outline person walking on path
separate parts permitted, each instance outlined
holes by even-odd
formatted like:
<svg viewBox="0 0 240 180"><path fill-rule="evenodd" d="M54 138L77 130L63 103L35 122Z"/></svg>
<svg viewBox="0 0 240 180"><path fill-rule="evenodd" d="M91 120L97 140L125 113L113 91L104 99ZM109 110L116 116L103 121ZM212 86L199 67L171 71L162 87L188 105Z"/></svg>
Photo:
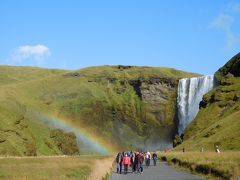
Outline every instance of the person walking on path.
<svg viewBox="0 0 240 180"><path fill-rule="evenodd" d="M152 157L154 165L155 166L156 166L156 162L158 158L156 152L154 152Z"/></svg>
<svg viewBox="0 0 240 180"><path fill-rule="evenodd" d="M136 152L135 155L134 163L135 169L134 168L135 171L133 172L137 173L138 171L138 164L139 158L138 154L140 153Z"/></svg>
<svg viewBox="0 0 240 180"><path fill-rule="evenodd" d="M144 156L142 152L141 151L138 155L138 172L143 173L143 166Z"/></svg>
<svg viewBox="0 0 240 180"><path fill-rule="evenodd" d="M132 155L132 157L130 158L132 169L132 173L135 172L135 163L134 165L135 157L135 151Z"/></svg>
<svg viewBox="0 0 240 180"><path fill-rule="evenodd" d="M120 153L120 160L119 164L120 168L120 175L122 172L122 166L124 154L124 152Z"/></svg>
<svg viewBox="0 0 240 180"><path fill-rule="evenodd" d="M120 152L119 152L116 157L117 171L117 173L121 173L122 165L121 166L122 156Z"/></svg>
<svg viewBox="0 0 240 180"><path fill-rule="evenodd" d="M146 153L147 163L147 167L150 166L151 154L149 151Z"/></svg>
<svg viewBox="0 0 240 180"><path fill-rule="evenodd" d="M145 166L147 166L147 152L144 152L144 158Z"/></svg>
<svg viewBox="0 0 240 180"><path fill-rule="evenodd" d="M128 170L128 165L130 165L130 158L126 153L125 156L124 155L122 163L124 167L124 174L127 174Z"/></svg>

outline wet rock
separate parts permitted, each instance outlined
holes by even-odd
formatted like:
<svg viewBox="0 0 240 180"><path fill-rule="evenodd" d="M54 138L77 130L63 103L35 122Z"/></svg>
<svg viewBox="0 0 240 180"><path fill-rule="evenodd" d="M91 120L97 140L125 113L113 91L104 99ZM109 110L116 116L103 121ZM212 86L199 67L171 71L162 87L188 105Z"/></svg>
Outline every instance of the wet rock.
<svg viewBox="0 0 240 180"><path fill-rule="evenodd" d="M204 99L199 103L199 109L206 108L209 103L209 102Z"/></svg>

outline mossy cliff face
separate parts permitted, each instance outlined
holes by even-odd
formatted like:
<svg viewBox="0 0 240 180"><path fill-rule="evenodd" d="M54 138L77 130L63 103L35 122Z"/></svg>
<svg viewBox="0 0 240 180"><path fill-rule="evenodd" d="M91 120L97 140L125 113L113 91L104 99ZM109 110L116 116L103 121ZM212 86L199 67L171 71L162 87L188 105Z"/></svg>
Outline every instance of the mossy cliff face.
<svg viewBox="0 0 240 180"><path fill-rule="evenodd" d="M197 116L193 122L185 129L184 136L184 143L176 148L196 149L200 150L203 146L204 149L213 150L214 146L218 145L223 150L240 150L240 118L240 76L240 54L237 54L224 66L218 70L215 74L218 80L219 85L203 97L203 99L200 105L200 110Z"/></svg>
<svg viewBox="0 0 240 180"><path fill-rule="evenodd" d="M148 112L160 125L165 126L173 125L175 123L174 120L176 109L176 99L177 83L178 83L176 79L166 78L152 77L147 81L142 82L141 89L141 94L142 94L141 98L143 102L147 104L148 108Z"/></svg>
<svg viewBox="0 0 240 180"><path fill-rule="evenodd" d="M77 153L74 136L69 136L66 133L66 139L72 137L71 143L65 144L57 138L51 137L51 130L47 124L43 122L38 118L38 114L45 114L52 115L57 118L67 121L76 127L83 127L90 132L96 135L112 147L121 148L159 148L170 144L172 139L172 135L175 129L175 123L174 119L176 110L177 82L180 78L196 76L196 74L188 73L169 68L144 67L124 66L103 66L101 67L92 67L83 69L76 71L57 71L45 70L50 74L46 76L41 76L45 72L44 68L39 70L39 79L35 73L34 78L29 78L28 68L24 69L24 73L17 83L14 80L6 84L4 79L0 79L0 115L1 119L0 123L1 127L0 132L0 154L24 155L27 148L29 153L33 155L52 154L60 154L64 153L71 154ZM14 77L14 67L4 71L7 77ZM80 152L81 153L89 153L86 148L80 146ZM30 112L38 112L33 116ZM84 148L86 152L81 151ZM63 133L59 133L61 137ZM24 139L28 139L26 143Z"/></svg>
<svg viewBox="0 0 240 180"><path fill-rule="evenodd" d="M154 76L153 78L152 76L145 79L131 80L124 84L125 88L121 89L121 93L125 93L126 89L130 88L134 97L131 102L135 102L133 106L128 108L119 110L120 113L112 113L115 115L115 119L114 123L122 124L123 126L114 126L112 130L114 133L114 128L119 132L115 138L120 138L120 143L124 145L129 146L133 148L163 148L169 146L171 143L173 134L175 133L176 127L175 121L176 111L177 82L177 78L166 78ZM125 125L131 128L130 133L125 129ZM127 141L127 137L131 137Z"/></svg>

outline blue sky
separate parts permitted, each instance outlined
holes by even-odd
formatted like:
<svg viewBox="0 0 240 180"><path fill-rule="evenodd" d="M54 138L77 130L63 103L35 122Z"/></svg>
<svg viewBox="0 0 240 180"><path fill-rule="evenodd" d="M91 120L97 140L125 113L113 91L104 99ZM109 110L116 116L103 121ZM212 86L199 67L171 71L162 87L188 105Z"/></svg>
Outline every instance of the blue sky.
<svg viewBox="0 0 240 180"><path fill-rule="evenodd" d="M240 0L214 0L190 1L192 0L174 1L148 0L143 1L139 0L90 0L86 1L80 0L43 0L39 1L27 0L0 0L0 64L38 66L52 68L78 69L83 67L101 65L114 65L118 64L131 65L164 66L171 67L183 70L205 74L209 74L213 73L240 50Z"/></svg>

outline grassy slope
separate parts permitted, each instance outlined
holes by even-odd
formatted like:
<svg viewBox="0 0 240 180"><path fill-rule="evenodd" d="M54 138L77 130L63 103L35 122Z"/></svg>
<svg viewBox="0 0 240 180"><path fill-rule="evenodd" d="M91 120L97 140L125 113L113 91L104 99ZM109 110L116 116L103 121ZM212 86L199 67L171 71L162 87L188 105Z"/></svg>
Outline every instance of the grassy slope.
<svg viewBox="0 0 240 180"><path fill-rule="evenodd" d="M15 83L14 84L28 81L41 78L46 77L53 75L57 75L61 73L67 72L68 71L56 69L44 69L36 67L27 67L21 66L23 67L13 66L2 66L1 64L0 69L0 86L11 84Z"/></svg>
<svg viewBox="0 0 240 180"><path fill-rule="evenodd" d="M240 170L240 152L230 151L219 154L218 154L214 152L200 152L192 151L190 152L184 152L186 153L178 152L174 152L160 153L159 151L159 156L162 157L166 157L168 162L171 164L174 164L186 169L187 169L194 173L198 173L201 175L208 175L204 177L211 179L231 179L235 180L239 176ZM175 158L175 163L174 161ZM176 162L179 161L181 162Z"/></svg>
<svg viewBox="0 0 240 180"><path fill-rule="evenodd" d="M229 75L227 76L228 72L234 72L237 74L240 69L236 68L240 61L240 53L232 59L222 68L216 73L217 76L220 81L220 85L206 95L205 95L204 99L207 103L207 107L201 109L196 118L186 129L184 133L186 135L184 136L185 142L181 145L176 148L178 149L184 148L191 150L191 149L198 150L202 147L209 150L213 150L215 145L219 145L222 150L240 150L240 110L240 77Z"/></svg>
<svg viewBox="0 0 240 180"><path fill-rule="evenodd" d="M49 137L49 128L42 124L36 121L32 121L25 116L23 112L27 109L25 106L16 100L15 95L17 91L17 86L29 82L33 82L42 79L62 74L68 71L51 69L46 69L31 67L22 67L4 66L0 66L0 120L0 154L19 155L27 155L37 148L37 154L62 154L56 147L51 148L47 147L46 143L53 144L53 142Z"/></svg>
<svg viewBox="0 0 240 180"><path fill-rule="evenodd" d="M50 114L67 119L77 126L84 124L94 132L109 140L116 139L115 144L118 144L119 141L123 143L121 137L131 137L128 141L124 140L125 142L124 146L132 146L132 141L141 143L151 132L152 127L159 127L159 123L153 120L143 119L142 110L144 108L141 101L132 87L127 82L130 79L147 79L153 76L173 78L180 79L178 78L194 76L194 74L167 68L133 67L129 69L119 69L118 67L105 66L101 67L92 67L70 72L58 71L39 69L26 68L23 70L19 67L6 67L4 76L10 78L12 83L6 83L3 77L2 84L6 84L0 88L0 109L1 113L0 146L0 154L24 155L24 152L31 151L31 148L37 148L37 155L46 154L60 154L59 150L55 147L51 139L49 138L50 130L47 126L38 121L36 117L29 116L29 112L34 111ZM114 83L108 84L107 78L118 78ZM20 74L17 80L12 80ZM122 85L121 82L126 82Z"/></svg>
<svg viewBox="0 0 240 180"><path fill-rule="evenodd" d="M154 76L161 77L178 78L176 79L187 77L192 77L197 75L193 73L188 73L183 71L177 70L173 68L161 67L150 67L144 66L142 67L136 66L126 69L121 68L121 66L119 70L118 66L97 66L95 67L91 67L85 68L74 72L79 72L82 76L87 77L91 77L95 78L98 77L113 77L121 79L135 79L144 78L142 79L148 78Z"/></svg>

